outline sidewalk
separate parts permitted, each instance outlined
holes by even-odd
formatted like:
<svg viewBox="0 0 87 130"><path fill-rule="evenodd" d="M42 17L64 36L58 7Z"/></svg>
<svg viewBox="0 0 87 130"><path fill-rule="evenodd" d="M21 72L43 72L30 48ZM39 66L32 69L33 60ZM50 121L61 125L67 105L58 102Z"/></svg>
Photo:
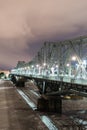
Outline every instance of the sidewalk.
<svg viewBox="0 0 87 130"><path fill-rule="evenodd" d="M12 82L6 81L0 81L0 130L48 130L47 128L42 122L36 112L31 109L24 101L21 96L17 93L16 88L10 83Z"/></svg>

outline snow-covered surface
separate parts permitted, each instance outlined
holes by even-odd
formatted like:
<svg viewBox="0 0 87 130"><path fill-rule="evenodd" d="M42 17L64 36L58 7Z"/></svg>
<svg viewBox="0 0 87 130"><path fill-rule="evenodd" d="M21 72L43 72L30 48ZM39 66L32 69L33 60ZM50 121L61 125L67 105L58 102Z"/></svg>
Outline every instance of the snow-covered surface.
<svg viewBox="0 0 87 130"><path fill-rule="evenodd" d="M48 127L49 130L58 130L58 128L56 128L56 127L50 118L44 115L41 115L40 118L44 124ZM17 89L18 92L26 102L33 110L37 109L37 106L30 100L28 96L26 96L22 90ZM36 93L34 93L35 94L36 96ZM33 92L33 91L32 90L32 92ZM38 95L39 94L37 94L37 95Z"/></svg>

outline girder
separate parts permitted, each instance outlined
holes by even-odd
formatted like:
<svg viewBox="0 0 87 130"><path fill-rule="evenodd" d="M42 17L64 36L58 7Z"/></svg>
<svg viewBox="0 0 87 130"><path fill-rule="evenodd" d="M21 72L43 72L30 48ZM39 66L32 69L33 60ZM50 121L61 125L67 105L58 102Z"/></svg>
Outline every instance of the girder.
<svg viewBox="0 0 87 130"><path fill-rule="evenodd" d="M87 37L85 36L81 36L81 37L74 39L56 42L45 42L43 46L35 57L31 61L27 63L23 62L19 62L16 67L12 70L12 73L17 73L29 75L50 77L55 77L56 79L60 78L62 80L67 77L72 81L72 77L74 79L79 79L77 78L83 79L87 79Z"/></svg>

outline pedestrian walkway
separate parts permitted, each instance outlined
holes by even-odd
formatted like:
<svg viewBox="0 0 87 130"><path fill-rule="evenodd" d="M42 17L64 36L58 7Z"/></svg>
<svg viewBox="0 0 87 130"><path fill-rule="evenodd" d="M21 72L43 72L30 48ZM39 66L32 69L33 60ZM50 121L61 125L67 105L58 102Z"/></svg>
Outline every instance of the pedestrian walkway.
<svg viewBox="0 0 87 130"><path fill-rule="evenodd" d="M16 89L10 81L2 81L1 79L0 84L0 130L47 130L48 128L44 125L40 119L40 118L37 113L30 108L18 93Z"/></svg>

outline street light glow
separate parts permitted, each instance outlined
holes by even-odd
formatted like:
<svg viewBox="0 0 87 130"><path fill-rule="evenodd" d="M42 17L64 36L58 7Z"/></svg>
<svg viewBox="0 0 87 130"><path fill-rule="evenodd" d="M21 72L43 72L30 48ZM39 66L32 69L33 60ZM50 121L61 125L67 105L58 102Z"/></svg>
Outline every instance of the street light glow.
<svg viewBox="0 0 87 130"><path fill-rule="evenodd" d="M66 66L69 67L70 65L68 62Z"/></svg>
<svg viewBox="0 0 87 130"><path fill-rule="evenodd" d="M46 63L43 63L44 66L46 66Z"/></svg>
<svg viewBox="0 0 87 130"><path fill-rule="evenodd" d="M83 60L83 64L86 65L86 60Z"/></svg>
<svg viewBox="0 0 87 130"><path fill-rule="evenodd" d="M72 59L74 62L76 60L76 56L73 56Z"/></svg>
<svg viewBox="0 0 87 130"><path fill-rule="evenodd" d="M32 64L32 69L34 67Z"/></svg>
<svg viewBox="0 0 87 130"><path fill-rule="evenodd" d="M56 65L56 68L58 68L58 65Z"/></svg>
<svg viewBox="0 0 87 130"><path fill-rule="evenodd" d="M39 67L38 63L36 66L37 67Z"/></svg>

